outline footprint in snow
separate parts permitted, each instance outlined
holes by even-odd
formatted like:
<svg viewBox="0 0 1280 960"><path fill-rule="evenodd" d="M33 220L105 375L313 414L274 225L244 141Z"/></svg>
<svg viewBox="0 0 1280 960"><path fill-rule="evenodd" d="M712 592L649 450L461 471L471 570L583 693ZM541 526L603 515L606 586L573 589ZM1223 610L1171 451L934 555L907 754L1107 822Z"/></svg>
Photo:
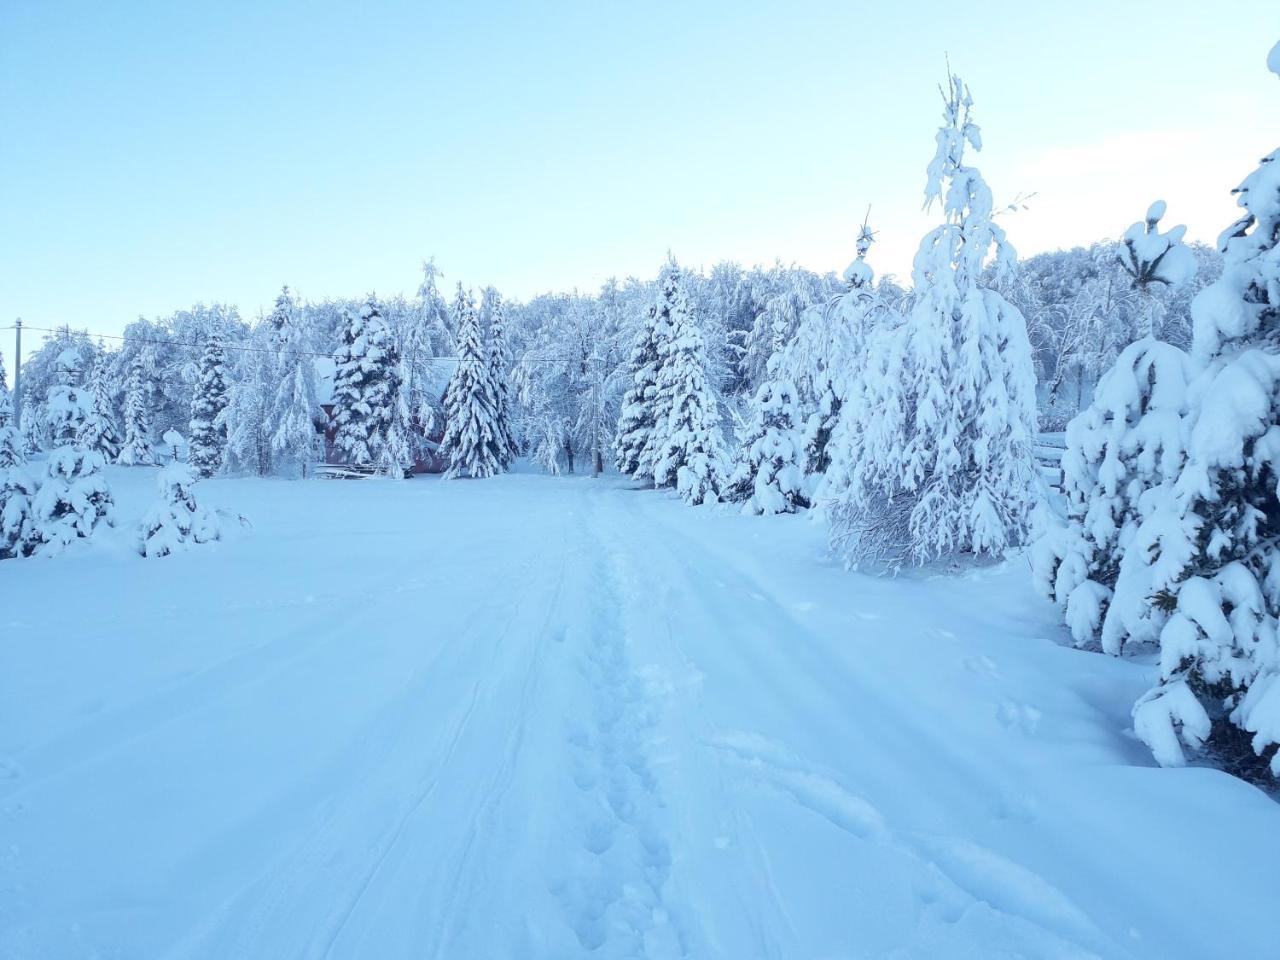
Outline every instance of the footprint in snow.
<svg viewBox="0 0 1280 960"><path fill-rule="evenodd" d="M997 707L997 716L1000 722L1007 728L1020 730L1028 734L1034 733L1042 716L1042 712L1032 706L1011 701L1004 701Z"/></svg>
<svg viewBox="0 0 1280 960"><path fill-rule="evenodd" d="M965 658L963 662L965 667L975 674L995 679L1001 679L1001 674L995 661L985 655Z"/></svg>

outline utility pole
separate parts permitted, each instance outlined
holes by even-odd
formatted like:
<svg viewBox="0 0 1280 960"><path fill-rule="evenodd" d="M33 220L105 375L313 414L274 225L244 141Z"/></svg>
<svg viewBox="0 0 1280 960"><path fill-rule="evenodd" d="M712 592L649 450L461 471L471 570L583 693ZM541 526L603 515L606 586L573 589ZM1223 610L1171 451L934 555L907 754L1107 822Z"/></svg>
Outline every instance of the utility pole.
<svg viewBox="0 0 1280 960"><path fill-rule="evenodd" d="M21 345L22 319L17 318L14 325L15 332L14 385L13 395L14 399L14 411L15 429L21 430L22 397L21 386Z"/></svg>

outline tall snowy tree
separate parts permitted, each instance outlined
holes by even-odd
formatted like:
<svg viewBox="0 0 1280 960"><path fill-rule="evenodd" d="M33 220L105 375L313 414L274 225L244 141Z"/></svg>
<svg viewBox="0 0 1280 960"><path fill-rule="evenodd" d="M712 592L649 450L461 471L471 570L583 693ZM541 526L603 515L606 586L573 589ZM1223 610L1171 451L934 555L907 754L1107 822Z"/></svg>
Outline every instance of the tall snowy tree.
<svg viewBox="0 0 1280 960"><path fill-rule="evenodd" d="M851 458L848 485L832 509L832 544L852 562L918 563L961 554L995 556L1026 539L1036 498L1031 444L1035 434L1034 373L1024 319L1012 305L982 282L983 265L994 248L997 266L1007 266L1015 255L994 220L992 194L976 169L964 163L965 147L981 148L979 129L970 116L972 100L960 78L950 75L943 91L944 122L936 137L936 153L928 168L926 203L941 202L946 221L924 238L915 259L912 303L904 323L894 336L877 342L877 349L891 351L901 369L873 381L884 395L860 397L853 432L864 434ZM868 367L884 369L884 358L868 357ZM885 437L885 425L895 426L898 435Z"/></svg>
<svg viewBox="0 0 1280 960"><path fill-rule="evenodd" d="M680 268L673 258L669 258L659 275L658 292L653 312L654 336L657 355L654 387L648 405L653 424L638 455L638 463L633 475L639 478L651 479L657 488L674 484L677 465L666 475L661 472L659 462L666 456L677 382L671 372L672 348L677 329L690 314L691 309L684 285Z"/></svg>
<svg viewBox="0 0 1280 960"><path fill-rule="evenodd" d="M117 462L126 465L149 465L155 462L151 447L150 432L150 420L148 404L148 389L144 378L142 360L135 358L129 369L129 374L125 384L124 417L124 440Z"/></svg>
<svg viewBox="0 0 1280 960"><path fill-rule="evenodd" d="M1172 483L1183 467L1185 443L1183 419L1187 411L1187 388L1194 374L1190 358L1175 346L1155 340L1152 331L1158 306L1146 291L1155 284L1174 288L1188 281L1195 270L1195 258L1180 241L1186 228L1178 227L1164 234L1157 227L1165 205L1153 204L1144 222L1131 226L1119 253L1136 289L1149 301L1147 335L1122 350L1114 366L1099 381L1092 405L1068 424L1066 450L1062 460L1068 522L1048 525L1032 551L1034 575L1040 592L1062 605L1077 645L1102 639L1106 652L1119 653L1126 618L1143 615L1144 597L1137 610L1117 607L1111 624L1103 629L1104 617L1108 617L1120 561L1142 518L1142 505L1151 489Z"/></svg>
<svg viewBox="0 0 1280 960"><path fill-rule="evenodd" d="M83 356L77 347L68 347L59 354L56 365L56 381L49 391L44 410L53 445L58 446L74 444L83 426L87 413L82 381Z"/></svg>
<svg viewBox="0 0 1280 960"><path fill-rule="evenodd" d="M226 393L226 405L212 418L213 430L226 433L222 457L224 470L231 473L247 472L265 477L272 472L271 436L276 426L272 420L273 405L272 400L278 387L277 346L273 329L269 323L261 322L256 325L246 338L237 344L233 375Z"/></svg>
<svg viewBox="0 0 1280 960"><path fill-rule="evenodd" d="M663 307L667 312L670 335L662 350L658 382L656 421L651 448L654 484L657 488L673 486L690 505L716 501L722 480L724 457L720 433L718 399L708 377L706 353L702 333L681 290L677 272L672 268L668 273L669 292L664 286Z"/></svg>
<svg viewBox="0 0 1280 960"><path fill-rule="evenodd" d="M396 359L388 331L375 300L371 295L356 316L350 317L343 331L335 368L333 400L336 429L334 444L349 464L376 467L395 412L394 405L398 402L399 384Z"/></svg>
<svg viewBox="0 0 1280 960"><path fill-rule="evenodd" d="M451 478L465 474L474 478L490 477L503 469L505 452L500 428L497 423L497 388L492 379L490 360L484 347L479 320L472 297L459 284L455 301L455 315L458 319L459 363L446 391L445 404L446 428L441 444L441 453L450 463L444 475Z"/></svg>
<svg viewBox="0 0 1280 960"><path fill-rule="evenodd" d="M216 336L206 342L200 358L196 386L193 396L189 429L189 444L188 463L195 476L206 478L215 475L223 466L227 436L226 425L221 415L228 405L229 400L226 376L226 356L221 338Z"/></svg>
<svg viewBox="0 0 1280 960"><path fill-rule="evenodd" d="M660 367L660 351L662 340L658 307L650 306L631 351L626 368L628 384L622 399L615 440L616 466L622 474L642 479L651 479L642 469L644 451L650 446L656 421L657 378Z"/></svg>
<svg viewBox="0 0 1280 960"><path fill-rule="evenodd" d="M513 431L510 392L508 381L511 368L511 356L507 346L505 328L505 312L501 297L496 289L489 287L483 291L481 313L487 319L489 376L494 386L494 420L502 466L507 469L518 454L518 448Z"/></svg>
<svg viewBox="0 0 1280 960"><path fill-rule="evenodd" d="M1172 485L1156 490L1143 507L1143 519L1121 560L1114 605L1146 605L1142 616L1127 621L1130 640L1159 640L1161 680L1134 708L1134 728L1162 765L1180 765L1206 744L1223 747L1246 736L1256 756L1280 777L1280 206L1280 152L1271 152L1235 190L1244 214L1219 237L1226 263L1221 277L1197 296L1192 306L1194 336L1191 354L1199 373L1188 394L1186 461ZM1280 75L1280 46L1271 51L1268 66Z"/></svg>
<svg viewBox="0 0 1280 960"><path fill-rule="evenodd" d="M35 544L34 524L31 503L38 489L35 478L26 467L23 441L13 422L14 413L12 399L7 384L3 362L0 357L0 559L26 555Z"/></svg>
<svg viewBox="0 0 1280 960"><path fill-rule="evenodd" d="M110 387L108 382L105 362L101 358L94 366L89 380L84 415L77 432L76 442L78 446L101 453L106 460L114 461L120 453L121 443L115 419Z"/></svg>
<svg viewBox="0 0 1280 960"><path fill-rule="evenodd" d="M295 311L285 316L275 335L280 347L276 360L279 382L273 398L271 447L274 472L295 477L309 475L314 460L317 440L316 423L320 410L316 369L308 320L305 314Z"/></svg>
<svg viewBox="0 0 1280 960"><path fill-rule="evenodd" d="M778 363L776 358L771 369L772 375L759 389L753 403L752 416L725 493L725 499L744 503L743 513L758 514L790 513L810 505L805 490L805 456L801 433L796 423L796 388L791 382L776 376Z"/></svg>

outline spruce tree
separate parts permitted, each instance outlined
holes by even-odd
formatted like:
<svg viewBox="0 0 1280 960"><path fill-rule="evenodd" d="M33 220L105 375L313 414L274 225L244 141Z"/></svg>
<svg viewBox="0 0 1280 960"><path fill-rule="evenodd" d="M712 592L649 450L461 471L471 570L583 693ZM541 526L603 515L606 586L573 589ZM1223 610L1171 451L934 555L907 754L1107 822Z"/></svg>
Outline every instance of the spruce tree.
<svg viewBox="0 0 1280 960"><path fill-rule="evenodd" d="M220 540L221 530L215 514L197 503L193 490L196 480L188 466L174 461L165 466L158 474L157 481L161 497L147 512L139 528L138 551L143 557L163 557L174 553L192 544L201 544Z"/></svg>
<svg viewBox="0 0 1280 960"><path fill-rule="evenodd" d="M653 448L655 452L653 476L655 487L673 486L686 503L695 504L717 501L721 483L724 456L720 437L718 403L709 381L706 354L702 333L678 288L670 308L671 334L663 352L658 384L659 416L669 406L664 419L658 421Z"/></svg>
<svg viewBox="0 0 1280 960"><path fill-rule="evenodd" d="M221 338L214 336L206 343L200 357L197 378L193 395L189 425L189 447L188 462L193 473L198 477L205 478L213 476L223 468L227 439L227 430L222 415L229 402L229 393L226 378L226 357Z"/></svg>
<svg viewBox="0 0 1280 960"><path fill-rule="evenodd" d="M13 423L13 402L6 381L3 361L0 357L0 559L26 555L35 544L34 523L31 502L38 489L35 479L26 466L22 438Z"/></svg>
<svg viewBox="0 0 1280 960"><path fill-rule="evenodd" d="M355 317L347 316L334 374L333 417L336 425L335 444L347 463L358 466L376 467L394 415L399 391L397 363L389 332L374 297L370 296Z"/></svg>
<svg viewBox="0 0 1280 960"><path fill-rule="evenodd" d="M490 360L484 348L479 321L472 298L459 284L455 302L455 315L458 319L459 361L445 396L446 429L441 444L441 453L449 462L444 477L453 478L465 473L472 478L489 477L503 470L504 446L497 420L497 389L491 377Z"/></svg>
<svg viewBox="0 0 1280 960"><path fill-rule="evenodd" d="M505 313L500 294L490 286L482 294L482 314L487 315L489 375L495 389L495 423L502 467L507 470L519 452L514 436L508 380L512 360L505 338Z"/></svg>
<svg viewBox="0 0 1280 960"><path fill-rule="evenodd" d="M928 168L927 199L941 202L946 221L924 238L915 259L913 300L902 327L874 344L880 356L868 356L866 387L852 416L866 419L850 425L853 445L846 485L831 509L833 546L852 563L867 561L891 567L962 555L997 556L1026 540L1036 499L1031 445L1036 432L1033 367L1025 322L1018 310L984 283L984 265L994 247L996 274L1010 267L1014 253L993 218L993 196L977 170L964 164L966 147L980 148L979 131L970 114L972 101L965 85L952 74L944 90L944 122L935 139L936 153Z"/></svg>
<svg viewBox="0 0 1280 960"><path fill-rule="evenodd" d="M114 412L104 363L100 359L93 368L87 392L88 398L84 417L77 432L77 445L101 453L106 460L114 461L120 453L121 445L118 429L115 422Z"/></svg>
<svg viewBox="0 0 1280 960"><path fill-rule="evenodd" d="M668 475L660 475L659 464L666 451L671 415L674 405L673 389L676 383L667 369L671 361L672 353L671 349L677 324L691 311L679 268L673 258L669 258L659 277L659 292L653 312L654 338L657 354L655 384L652 392L651 413L653 424L640 451L635 476L653 480L655 487L669 487L675 480L675 470Z"/></svg>
<svg viewBox="0 0 1280 960"><path fill-rule="evenodd" d="M724 499L744 504L743 513L766 514L790 513L809 505L804 482L805 453L801 433L796 424L796 388L790 381L778 377L778 361L776 357L769 366L768 377L758 390L752 406L752 415L733 470L728 481Z"/></svg>
<svg viewBox="0 0 1280 960"><path fill-rule="evenodd" d="M1221 277L1198 294L1192 304L1193 336L1191 356L1198 372L1188 396L1186 460L1172 485L1156 489L1143 505L1143 519L1121 560L1114 605L1146 609L1125 624L1132 640L1158 639L1160 680L1133 708L1134 729L1162 765L1180 765L1206 745L1226 745L1245 736L1260 762L1280 777L1280 274L1280 152L1271 152L1235 190L1243 215L1218 238L1226 262ZM1268 65L1280 75L1280 47L1273 49Z"/></svg>
<svg viewBox="0 0 1280 960"><path fill-rule="evenodd" d="M650 306L628 359L626 374L627 387L622 399L615 440L616 466L622 474L642 479L652 479L641 472L642 454L650 442L655 425L655 407L657 388L657 378L660 365L657 310L656 306Z"/></svg>
<svg viewBox="0 0 1280 960"><path fill-rule="evenodd" d="M45 478L31 501L31 552L40 556L56 556L78 539L91 537L100 525L111 526L114 522L114 502L103 473L106 463L100 453L77 446L73 437L63 436L55 445L47 461Z"/></svg>
<svg viewBox="0 0 1280 960"><path fill-rule="evenodd" d="M148 405L148 391L144 378L141 360L136 356L131 364L125 385L124 416L124 441L117 462L126 465L154 465L150 439L150 419Z"/></svg>

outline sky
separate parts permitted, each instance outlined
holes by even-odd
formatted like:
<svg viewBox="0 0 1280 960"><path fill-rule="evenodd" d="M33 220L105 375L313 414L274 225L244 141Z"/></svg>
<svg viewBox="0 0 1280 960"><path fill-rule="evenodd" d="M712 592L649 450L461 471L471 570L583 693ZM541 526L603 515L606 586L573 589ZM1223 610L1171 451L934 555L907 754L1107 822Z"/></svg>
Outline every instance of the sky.
<svg viewBox="0 0 1280 960"><path fill-rule="evenodd" d="M1264 61L1280 30L1276 0L991 2L485 2L74 3L0 0L0 327L20 316L29 327L73 326L113 335L139 315L160 316L199 302L231 302L252 319L286 283L305 297L413 294L425 259L434 255L448 285L496 286L509 297L596 286L610 276L653 276L668 249L684 264L793 262L820 271L844 269L867 207L879 240L869 259L879 272L908 277L914 248L939 215L921 210L947 61L970 84L986 148L974 160L1003 204L1030 193L1027 209L1008 214L1004 226L1021 255L1117 236L1159 197L1194 239L1210 241L1235 217L1230 191L1280 139L1280 88ZM0 347L12 368L12 332L0 330Z"/></svg>

